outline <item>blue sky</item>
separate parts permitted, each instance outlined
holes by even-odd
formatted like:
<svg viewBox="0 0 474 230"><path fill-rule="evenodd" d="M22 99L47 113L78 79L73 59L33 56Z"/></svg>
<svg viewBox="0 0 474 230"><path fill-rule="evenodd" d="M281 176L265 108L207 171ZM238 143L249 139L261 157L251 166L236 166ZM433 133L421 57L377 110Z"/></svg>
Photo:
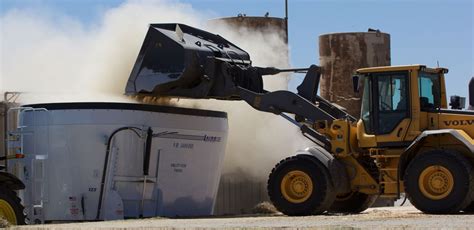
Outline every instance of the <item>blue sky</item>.
<svg viewBox="0 0 474 230"><path fill-rule="evenodd" d="M391 34L391 41L392 65L413 64L424 64L435 67L438 60L441 66L449 68L450 72L447 76L448 95L456 94L467 97L467 83L474 74L474 4L472 0L453 0L449 1L429 0L410 1L406 0L366 0L360 1L338 0L289 0L289 24L290 54L292 66L304 67L314 63L318 64L318 35L333 32L351 32L366 31L369 26ZM124 1L118 0L84 0L80 1L68 0L0 0L0 14L4 14L12 9L41 8L59 14L67 15L81 21L87 26L95 23L102 17L102 13L109 8L118 6ZM262 16L268 11L271 16L284 17L284 0L278 0L198 0L181 0L180 2L191 4L194 9L206 12L214 17L234 16L240 13L255 16Z"/></svg>

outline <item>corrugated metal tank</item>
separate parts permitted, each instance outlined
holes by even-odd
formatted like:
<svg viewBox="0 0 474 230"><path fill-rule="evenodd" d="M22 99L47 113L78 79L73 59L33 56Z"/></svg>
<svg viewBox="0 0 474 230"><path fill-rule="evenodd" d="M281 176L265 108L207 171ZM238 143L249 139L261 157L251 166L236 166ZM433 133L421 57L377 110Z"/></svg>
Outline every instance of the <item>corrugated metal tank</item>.
<svg viewBox="0 0 474 230"><path fill-rule="evenodd" d="M319 36L319 49L320 63L323 72L320 84L320 92L321 96L329 100L346 108L349 113L358 118L360 115L360 110L361 102L360 98L362 94L353 92L352 77L356 69L366 67L383 66L387 66L391 64L390 44L390 35L379 31L372 32L361 32L339 33L324 34Z"/></svg>
<svg viewBox="0 0 474 230"><path fill-rule="evenodd" d="M29 219L36 223L47 221L102 220L162 216L205 216L212 215L214 207L227 139L228 126L226 113L217 111L127 103L102 103L52 103L25 105L23 111L18 115L20 128L14 130L12 141L8 142L9 147L21 146L20 150L24 154L24 158L9 161L9 171L25 183L26 188L19 193ZM144 133L149 127L152 133L148 157L144 151L146 138Z"/></svg>
<svg viewBox="0 0 474 230"><path fill-rule="evenodd" d="M219 188L214 211L216 215L243 214L252 213L255 206L261 202L269 200L266 189L266 179L255 178L243 172L236 172L223 174L220 181ZM236 17L228 17L215 19L208 21L209 28L215 28L223 25L235 31L249 32L256 31L265 34L270 34L275 33L281 36L286 45L286 56L280 56L279 59L283 62L289 63L288 47L287 26L286 19L273 17L253 17L242 15ZM275 82L267 82L268 78L264 79L265 85L271 89L272 85L277 85L280 90L282 85L288 86L288 76L281 82L280 78L273 78L269 80ZM238 42L234 43L239 46ZM233 154L228 152L226 154Z"/></svg>

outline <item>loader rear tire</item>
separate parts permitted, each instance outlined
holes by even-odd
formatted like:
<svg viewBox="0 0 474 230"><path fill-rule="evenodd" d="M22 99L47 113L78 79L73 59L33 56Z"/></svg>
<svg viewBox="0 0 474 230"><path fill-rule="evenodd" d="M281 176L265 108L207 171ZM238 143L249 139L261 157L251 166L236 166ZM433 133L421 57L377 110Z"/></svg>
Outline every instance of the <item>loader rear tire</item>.
<svg viewBox="0 0 474 230"><path fill-rule="evenodd" d="M443 214L456 213L470 205L472 188L474 185L474 175L472 166L465 157L455 152L435 150L430 152L424 153L417 156L411 161L405 173L404 180L405 190L411 203L418 209L426 213L437 214Z"/></svg>
<svg viewBox="0 0 474 230"><path fill-rule="evenodd" d="M328 210L335 198L335 194L332 182L328 171L323 164L298 155L284 159L274 167L269 177L267 187L270 199L277 209L281 212L287 215L292 216L315 215L320 214Z"/></svg>
<svg viewBox="0 0 474 230"><path fill-rule="evenodd" d="M21 200L19 199L14 191L7 188L1 187L0 188L0 216L7 221L12 225L24 225L25 223L25 216L23 212L24 208L21 204Z"/></svg>
<svg viewBox="0 0 474 230"><path fill-rule="evenodd" d="M376 195L368 195L363 193L357 192L350 192L350 193L338 195L337 194L336 199L330 208L328 212L337 213L348 213L353 214L362 212L369 208L376 200L378 196Z"/></svg>

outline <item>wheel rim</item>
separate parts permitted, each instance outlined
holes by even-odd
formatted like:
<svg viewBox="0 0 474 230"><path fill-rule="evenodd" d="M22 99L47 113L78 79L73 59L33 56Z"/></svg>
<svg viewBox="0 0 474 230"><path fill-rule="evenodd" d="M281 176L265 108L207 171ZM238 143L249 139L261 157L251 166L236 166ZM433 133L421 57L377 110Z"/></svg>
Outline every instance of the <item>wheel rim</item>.
<svg viewBox="0 0 474 230"><path fill-rule="evenodd" d="M1 216L7 220L10 224L16 225L17 223L17 221L14 209L13 208L8 202L2 199L0 199L0 216Z"/></svg>
<svg viewBox="0 0 474 230"><path fill-rule="evenodd" d="M444 167L439 165L431 166L424 169L420 175L418 182L419 188L423 195L433 200L439 200L444 198L448 196L451 192L454 186L454 178L452 174L448 169Z"/></svg>
<svg viewBox="0 0 474 230"><path fill-rule="evenodd" d="M281 191L284 198L290 202L295 203L300 203L304 202L311 196L313 189L313 183L310 176L306 173L298 170L294 170L287 173L283 178L281 184Z"/></svg>

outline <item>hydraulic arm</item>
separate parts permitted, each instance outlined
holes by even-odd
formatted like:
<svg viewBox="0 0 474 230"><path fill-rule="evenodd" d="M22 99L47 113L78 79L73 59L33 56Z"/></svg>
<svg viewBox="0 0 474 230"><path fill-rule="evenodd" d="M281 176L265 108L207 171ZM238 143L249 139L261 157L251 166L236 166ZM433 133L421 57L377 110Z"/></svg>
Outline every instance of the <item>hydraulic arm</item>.
<svg viewBox="0 0 474 230"><path fill-rule="evenodd" d="M284 69L255 67L251 65L251 61L248 53L218 35L180 24L151 24L126 87L126 94L144 94L152 96L169 96L193 98L212 98L222 100L243 100L257 110L281 115L300 127L303 134L318 144L329 150L331 146L329 139L305 123L312 124L317 121L332 121L338 119L347 119L351 121L357 120L342 109L317 95L321 72L320 67L313 65L308 68L298 69ZM298 93L282 90L269 92L264 89L262 76L279 74L285 72L293 72L306 73L304 80L297 89ZM290 113L296 115L296 120L289 117L283 113Z"/></svg>

